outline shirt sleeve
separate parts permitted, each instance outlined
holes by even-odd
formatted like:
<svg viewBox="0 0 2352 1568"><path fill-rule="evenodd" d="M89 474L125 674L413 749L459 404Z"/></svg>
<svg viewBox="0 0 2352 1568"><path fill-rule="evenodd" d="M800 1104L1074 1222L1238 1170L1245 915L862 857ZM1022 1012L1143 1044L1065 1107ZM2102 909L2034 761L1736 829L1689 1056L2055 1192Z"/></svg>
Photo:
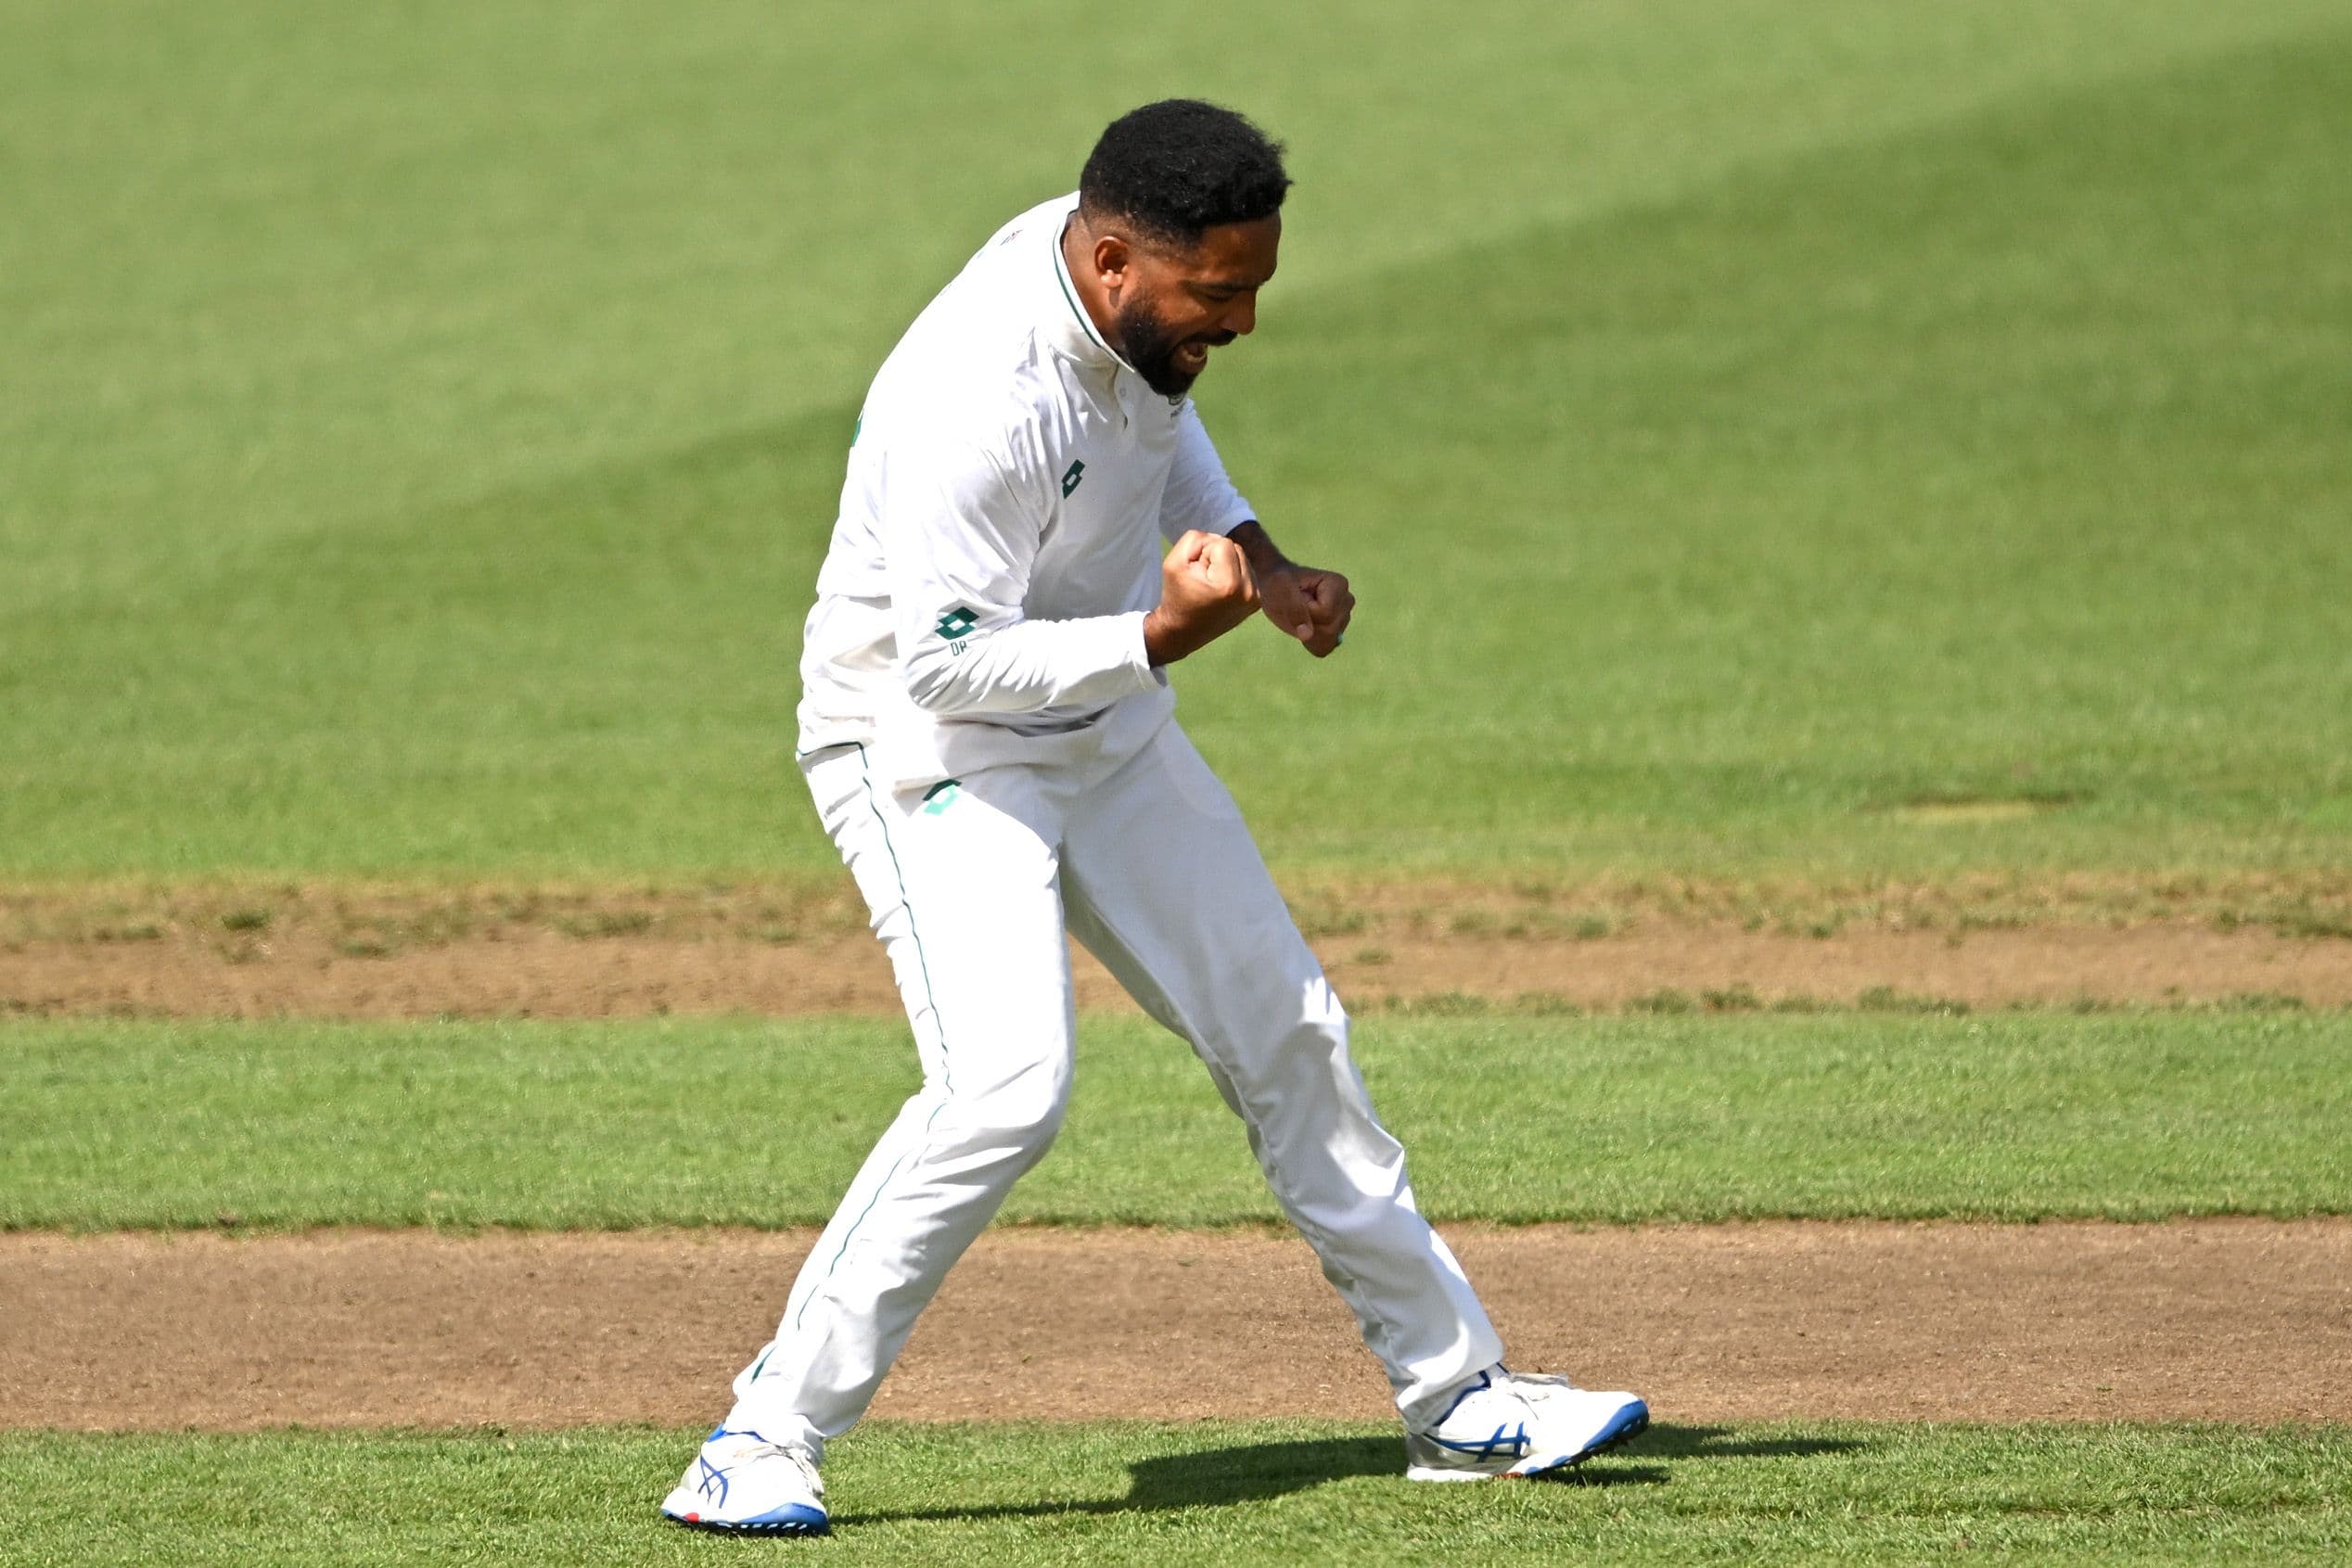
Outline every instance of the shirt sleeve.
<svg viewBox="0 0 2352 1568"><path fill-rule="evenodd" d="M901 675L914 703L935 715L1034 712L1066 704L1106 702L1157 686L1143 643L1144 612L1056 620L1027 620L1022 609L1048 511L1040 479L1022 476L1017 456L964 440L946 438L889 460L881 511Z"/></svg>
<svg viewBox="0 0 2352 1568"><path fill-rule="evenodd" d="M1175 456L1162 501L1160 522L1162 534L1171 544L1186 531L1194 529L1222 535L1256 517L1256 511L1233 485L1194 404L1187 399L1179 415Z"/></svg>

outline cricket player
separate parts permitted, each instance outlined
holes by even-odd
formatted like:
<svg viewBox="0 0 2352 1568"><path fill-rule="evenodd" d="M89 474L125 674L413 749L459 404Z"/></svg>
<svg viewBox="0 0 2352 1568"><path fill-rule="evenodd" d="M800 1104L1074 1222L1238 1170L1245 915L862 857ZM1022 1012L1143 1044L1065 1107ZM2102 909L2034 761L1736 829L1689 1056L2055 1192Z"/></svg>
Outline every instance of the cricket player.
<svg viewBox="0 0 2352 1568"><path fill-rule="evenodd" d="M1188 392L1216 352L1254 329L1259 294L1274 275L1286 178L1278 147L1238 113L1174 99L1136 109L1107 127L1083 167L1079 192L1035 206L998 231L914 323L881 368L864 402L805 642L799 760L821 818L863 896L904 999L925 1077L856 1177L795 1281L774 1336L735 1381L735 1403L661 1507L671 1520L724 1532L822 1535L824 1446L858 1421L946 1273L1055 1137L1071 1083L1074 1017L1065 931L1096 955L1152 1016L1190 1043L1243 1127L1274 1195L1314 1250L1388 1376L1406 1428L1407 1475L1428 1481L1554 1473L1641 1432L1649 1416L1642 1399L1505 1370L1501 1343L1453 1255L1417 1210L1400 1147L1376 1118L1348 1050L1348 1016L1289 915L1230 797L1173 720L1170 667L1260 613L1319 659L1339 648L1355 603L1344 576L1287 560L1227 476Z"/></svg>

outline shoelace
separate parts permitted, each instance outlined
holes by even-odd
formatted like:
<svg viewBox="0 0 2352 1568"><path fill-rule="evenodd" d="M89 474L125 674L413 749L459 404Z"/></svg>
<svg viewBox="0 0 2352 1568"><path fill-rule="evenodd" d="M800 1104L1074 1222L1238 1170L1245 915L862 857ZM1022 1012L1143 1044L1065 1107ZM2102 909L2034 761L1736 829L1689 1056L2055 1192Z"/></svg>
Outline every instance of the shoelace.
<svg viewBox="0 0 2352 1568"><path fill-rule="evenodd" d="M766 1444L752 1451L755 1457L777 1456L787 1460L796 1466L806 1482L812 1496L823 1496L824 1486L819 1471L803 1449L777 1444Z"/></svg>
<svg viewBox="0 0 2352 1568"><path fill-rule="evenodd" d="M1545 1402L1560 1395L1573 1391L1573 1385L1568 1378L1559 1375L1506 1373L1502 1385L1531 1404Z"/></svg>
<svg viewBox="0 0 2352 1568"><path fill-rule="evenodd" d="M748 1461L774 1457L788 1460L799 1469L812 1496L823 1497L824 1485L818 1468L805 1451L798 1447L781 1444L762 1441L746 1447L733 1453L725 1469L728 1473Z"/></svg>

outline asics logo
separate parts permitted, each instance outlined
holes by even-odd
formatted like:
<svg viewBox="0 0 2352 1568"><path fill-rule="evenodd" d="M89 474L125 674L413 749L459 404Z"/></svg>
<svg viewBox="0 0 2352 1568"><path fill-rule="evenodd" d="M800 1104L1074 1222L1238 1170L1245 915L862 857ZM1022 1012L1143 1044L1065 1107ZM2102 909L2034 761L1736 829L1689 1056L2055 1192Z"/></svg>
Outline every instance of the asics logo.
<svg viewBox="0 0 2352 1568"><path fill-rule="evenodd" d="M1435 1439L1441 1447L1483 1460L1489 1460L1499 1457L1519 1458L1525 1455L1531 1446L1523 1422L1515 1427L1499 1426L1488 1438L1481 1440L1456 1441L1439 1437Z"/></svg>
<svg viewBox="0 0 2352 1568"><path fill-rule="evenodd" d="M711 1464L708 1459L697 1456L702 1472L697 1485L698 1492L717 1505L723 1505L729 1486L725 1472Z"/></svg>

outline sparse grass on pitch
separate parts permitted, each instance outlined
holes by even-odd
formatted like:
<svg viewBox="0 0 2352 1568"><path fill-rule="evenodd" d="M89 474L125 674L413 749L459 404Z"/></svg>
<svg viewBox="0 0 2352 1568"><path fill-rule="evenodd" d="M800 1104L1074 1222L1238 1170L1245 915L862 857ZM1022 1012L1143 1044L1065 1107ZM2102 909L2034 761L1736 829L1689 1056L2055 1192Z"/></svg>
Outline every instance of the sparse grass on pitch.
<svg viewBox="0 0 2352 1568"><path fill-rule="evenodd" d="M1281 539L1358 577L1363 617L1342 657L1314 668L1259 634L1185 671L1186 710L1279 861L1377 873L1393 867L1837 872L1980 866L2343 867L2352 856L2340 545L2352 502L2352 206L2336 198L2352 117L2352 42L2339 0L2005 0L1937 8L1852 0L1502 8L1470 27L1324 3L1109 19L1038 7L698 6L690 18L525 6L35 6L4 0L0 40L0 874L677 875L830 870L787 763L794 642L863 379L914 310L998 220L1059 187L1110 112L1170 89L1231 98L1291 140L1301 184L1262 331L1202 384L1229 458Z"/></svg>
<svg viewBox="0 0 2352 1568"><path fill-rule="evenodd" d="M1579 1484L1418 1486L1400 1479L1401 1446L1393 1430L1359 1425L1262 1421L1064 1427L868 1426L837 1447L827 1472L837 1534L827 1544L720 1542L660 1522L654 1512L700 1433L630 1430L548 1434L115 1436L0 1434L0 1461L13 1480L0 1500L10 1561L33 1565L174 1563L703 1563L821 1554L826 1562L962 1564L1566 1562L1915 1562L1958 1550L2060 1562L2339 1561L2352 1542L2352 1434L2339 1428L1877 1426L1845 1423L1657 1428L1620 1455L1590 1462Z"/></svg>
<svg viewBox="0 0 2352 1568"><path fill-rule="evenodd" d="M2066 1015L1372 1020L1359 1030L1359 1055L1383 1115L1409 1145L1424 1206L1450 1219L1644 1221L1770 1217L2154 1217L2226 1212L2282 1216L2352 1212L2350 1015ZM677 1022L420 1025L20 1023L0 1036L9 1092L0 1103L0 1225L87 1227L353 1224L558 1227L821 1223L914 1080L912 1051L893 1023ZM1088 1023L1075 1103L1056 1149L1015 1192L1004 1213L1013 1219L1196 1225L1277 1218L1239 1129L1184 1047L1139 1020Z"/></svg>

